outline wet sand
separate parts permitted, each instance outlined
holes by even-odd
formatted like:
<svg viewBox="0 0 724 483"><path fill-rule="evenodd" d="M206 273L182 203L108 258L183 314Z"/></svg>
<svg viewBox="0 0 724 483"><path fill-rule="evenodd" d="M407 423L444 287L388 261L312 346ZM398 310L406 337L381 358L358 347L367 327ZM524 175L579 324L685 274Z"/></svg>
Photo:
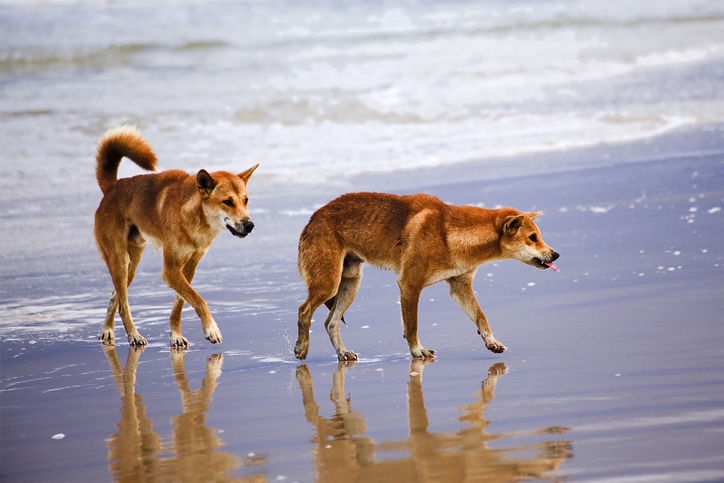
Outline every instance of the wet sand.
<svg viewBox="0 0 724 483"><path fill-rule="evenodd" d="M161 256L148 249L129 293L136 324L151 344L144 349L102 346L96 340L111 290L110 279L92 243L92 215L100 198L91 169L78 179L79 187L55 187L39 198L18 187L2 198L2 317L0 329L0 479L4 481L441 481L721 481L724 475L724 142L720 126L705 126L632 143L432 169L365 175L333 183L293 185L261 176L249 182L256 230L244 241L221 235L200 265L193 285L208 302L225 338L219 347L204 341L197 317L187 307L183 321L184 334L194 345L183 353L167 348L167 319L173 296L159 278ZM439 284L423 291L420 307L420 338L424 346L438 351L434 363L412 361L402 338L395 274L368 267L342 333L346 346L361 356L359 363L338 363L322 325L324 309L315 314L309 359L301 364L291 353L296 336L296 309L306 295L295 268L297 237L313 209L345 191L428 192L454 204L506 205L545 213L537 220L546 242L560 252L559 272L539 271L514 261L481 266L473 285L495 335L509 350L499 356L486 351L472 324ZM116 332L119 341L126 340L118 318Z"/></svg>

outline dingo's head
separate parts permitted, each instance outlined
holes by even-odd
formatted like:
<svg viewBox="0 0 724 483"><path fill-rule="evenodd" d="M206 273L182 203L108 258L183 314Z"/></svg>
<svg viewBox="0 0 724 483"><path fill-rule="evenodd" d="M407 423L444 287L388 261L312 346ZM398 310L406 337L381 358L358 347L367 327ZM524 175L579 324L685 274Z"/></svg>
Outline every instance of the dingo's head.
<svg viewBox="0 0 724 483"><path fill-rule="evenodd" d="M220 230L227 229L235 236L242 238L246 237L253 229L254 225L247 211L248 197L246 185L251 175L259 164L237 175L223 171L218 171L210 174L203 169L197 173L196 180L198 191L200 195L203 210L208 222Z"/></svg>
<svg viewBox="0 0 724 483"><path fill-rule="evenodd" d="M559 258L559 254L543 242L539 229L533 221L542 212L524 213L511 209L506 209L499 223L499 231L501 235L500 244L503 254L507 258L511 258L544 270L550 267L557 271L554 261Z"/></svg>

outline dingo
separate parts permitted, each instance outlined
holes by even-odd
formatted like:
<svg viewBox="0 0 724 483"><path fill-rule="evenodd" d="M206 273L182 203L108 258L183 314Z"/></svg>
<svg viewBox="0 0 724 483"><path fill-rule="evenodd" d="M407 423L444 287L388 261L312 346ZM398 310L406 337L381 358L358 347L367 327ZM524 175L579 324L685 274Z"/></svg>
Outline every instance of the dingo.
<svg viewBox="0 0 724 483"><path fill-rule="evenodd" d="M94 230L97 246L109 270L115 289L112 295L99 339L107 343L114 343L114 312L119 311L130 345L144 345L148 342L139 333L134 325L127 299L127 287L131 284L147 240L163 255L162 279L176 292L170 319L170 341L173 346L188 346L188 341L181 333L181 314L184 302L188 302L200 317L205 337L214 344L222 341L220 330L210 313L206 303L190 285L198 263L204 256L215 238L227 228L236 237L244 238L255 228L247 211L248 198L246 185L257 165L237 175L222 171L210 173L202 169L194 177L180 170L172 170L117 180L117 171L122 158L127 157L144 169L150 171L156 171L156 157L151 148L135 128L127 126L109 130L99 141L96 157L96 172L98 183L104 195L96 212Z"/></svg>
<svg viewBox="0 0 724 483"><path fill-rule="evenodd" d="M300 236L298 258L299 271L308 288L308 298L298 309L298 339L295 346L295 356L302 361L308 354L311 317L323 302L330 310L325 326L339 360L356 360L358 355L345 349L339 334L339 323L354 299L361 280L363 262L398 273L404 337L414 358L432 358L435 351L426 349L420 344L417 334L419 296L423 288L443 280L448 281L451 296L475 324L487 348L492 352L501 353L506 348L495 339L474 295L471 283L478 267L483 263L506 259L516 259L540 269L556 268L553 263L560 255L543 242L539 229L533 221L540 213L523 213L512 208L490 209L445 204L436 197L424 194L404 196L375 193L351 193L337 198L315 212Z"/></svg>

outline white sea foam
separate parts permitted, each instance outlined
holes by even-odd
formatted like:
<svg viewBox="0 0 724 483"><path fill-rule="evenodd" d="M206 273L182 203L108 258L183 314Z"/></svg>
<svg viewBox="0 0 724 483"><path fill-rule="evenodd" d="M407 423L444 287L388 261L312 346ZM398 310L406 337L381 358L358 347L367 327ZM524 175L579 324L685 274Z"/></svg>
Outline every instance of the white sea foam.
<svg viewBox="0 0 724 483"><path fill-rule="evenodd" d="M193 2L83 2L57 0L32 3L3 0L3 43L0 47L2 113L7 114L0 182L13 189L31 173L44 172L55 183L62 183L69 173L88 172L95 143L104 129L128 121L140 124L156 149L163 169L240 169L256 161L263 164L262 174L316 182L347 174L426 167L631 140L657 135L688 124L724 121L724 99L719 96L716 76L698 75L702 68L720 69L724 52L719 33L724 29L724 4L715 0L673 1L547 2L544 8L536 2L452 2L382 5L359 2L340 10L331 3L272 1L260 3L209 1L202 10ZM45 132L44 143L37 143L36 132ZM63 8L44 8L50 2Z"/></svg>

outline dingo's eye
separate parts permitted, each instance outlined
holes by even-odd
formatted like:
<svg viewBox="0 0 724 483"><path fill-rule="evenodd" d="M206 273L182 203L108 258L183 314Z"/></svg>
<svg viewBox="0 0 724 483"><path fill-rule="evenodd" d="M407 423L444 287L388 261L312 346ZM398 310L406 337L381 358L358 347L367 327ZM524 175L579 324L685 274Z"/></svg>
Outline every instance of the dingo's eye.
<svg viewBox="0 0 724 483"><path fill-rule="evenodd" d="M247 197L245 197L243 203L244 201L244 206L248 205L249 198Z"/></svg>
<svg viewBox="0 0 724 483"><path fill-rule="evenodd" d="M223 204L224 204L232 208L235 206L232 198L230 198L226 200L223 200Z"/></svg>
<svg viewBox="0 0 724 483"><path fill-rule="evenodd" d="M532 234L531 236L530 234L529 240L535 243L538 239L537 240L537 236L536 234Z"/></svg>

